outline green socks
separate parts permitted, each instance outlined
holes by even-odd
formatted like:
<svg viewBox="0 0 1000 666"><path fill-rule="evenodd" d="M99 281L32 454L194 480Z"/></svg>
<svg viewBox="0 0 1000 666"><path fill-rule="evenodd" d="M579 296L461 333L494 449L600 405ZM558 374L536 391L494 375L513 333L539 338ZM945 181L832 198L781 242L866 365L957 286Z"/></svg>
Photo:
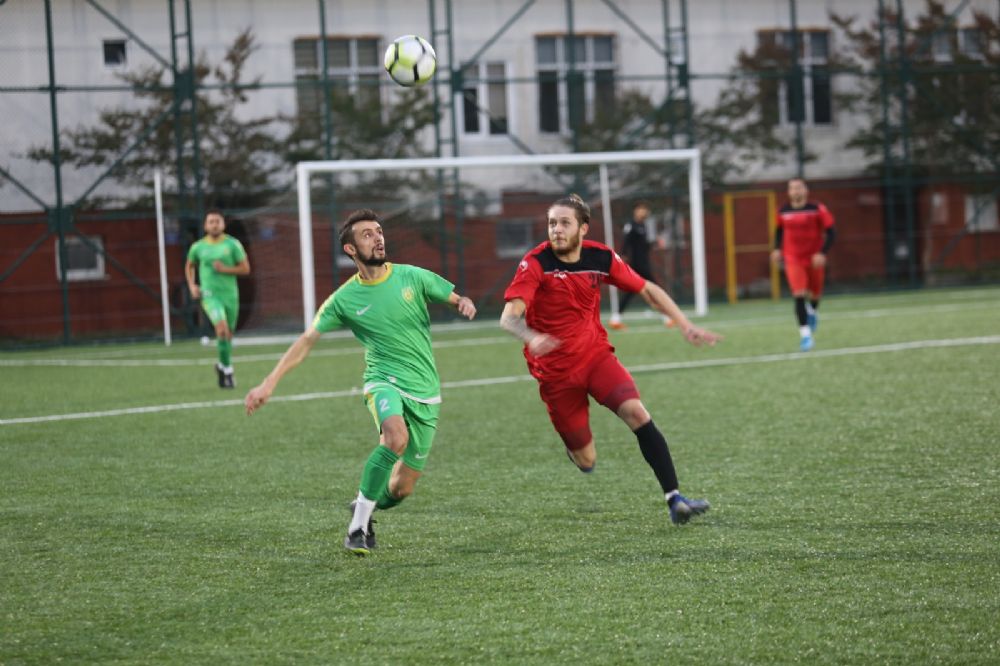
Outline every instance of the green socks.
<svg viewBox="0 0 1000 666"><path fill-rule="evenodd" d="M375 507L380 510L386 510L396 506L402 502L404 498L398 498L392 495L391 496L389 489L387 484L381 495L378 499Z"/></svg>
<svg viewBox="0 0 1000 666"><path fill-rule="evenodd" d="M225 368L229 368L231 364L232 341L227 339L218 338L217 341L218 355L220 364Z"/></svg>
<svg viewBox="0 0 1000 666"><path fill-rule="evenodd" d="M377 445L370 455L363 470L360 485L360 491L365 498L381 500L382 496L388 494L388 484L393 467L401 457L385 446Z"/></svg>

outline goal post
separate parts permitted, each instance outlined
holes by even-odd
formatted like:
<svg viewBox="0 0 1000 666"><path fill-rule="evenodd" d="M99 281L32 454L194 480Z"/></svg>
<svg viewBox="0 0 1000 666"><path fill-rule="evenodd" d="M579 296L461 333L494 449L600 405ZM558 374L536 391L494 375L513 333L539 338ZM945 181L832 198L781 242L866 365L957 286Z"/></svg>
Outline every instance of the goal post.
<svg viewBox="0 0 1000 666"><path fill-rule="evenodd" d="M700 149L694 148L633 151L424 158L324 161L304 161L296 165L299 237L304 327L310 326L316 311L315 278L311 184L313 174L358 173L415 170L474 169L478 168L595 166L599 168L603 220L605 239L613 239L612 217L610 207L611 195L607 170L610 165L646 163L683 163L687 165L689 206L691 259L695 314L702 316L708 313L708 298L705 250L703 200ZM617 312L617 295L612 289L612 308Z"/></svg>

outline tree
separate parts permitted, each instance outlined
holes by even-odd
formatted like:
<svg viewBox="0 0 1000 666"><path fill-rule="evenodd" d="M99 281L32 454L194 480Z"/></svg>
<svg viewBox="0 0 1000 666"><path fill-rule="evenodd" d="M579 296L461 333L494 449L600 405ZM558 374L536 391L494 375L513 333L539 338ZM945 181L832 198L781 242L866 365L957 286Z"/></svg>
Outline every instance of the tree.
<svg viewBox="0 0 1000 666"><path fill-rule="evenodd" d="M335 81L328 97L331 135L329 158L326 151L324 123L321 106L319 114L300 113L292 122L292 128L282 155L288 164L306 160L320 160L395 159L425 157L432 155L421 136L435 123L434 103L425 87L405 89L394 86L390 104L383 104L381 95L365 91L349 95ZM366 174L353 174L351 178L338 178L333 194L339 202L360 202L385 199L387 192L401 203L436 191L434 173L419 171L389 171ZM317 179L318 196L326 195L322 179Z"/></svg>
<svg viewBox="0 0 1000 666"><path fill-rule="evenodd" d="M733 176L786 159L791 147L788 140L781 136L755 74L748 76L747 71L761 66L759 54L742 53L714 105L704 107L692 106L690 128L695 142L702 152L703 179L710 186L721 184ZM600 151L686 147L687 138L686 113L682 99L668 100L658 105L648 96L637 90L625 90L614 101L613 111L598 113L593 122L579 124L576 140L579 151ZM638 191L663 191L665 176L662 165L638 165L619 171L619 186ZM667 174L670 188L686 193L686 174L679 172Z"/></svg>
<svg viewBox="0 0 1000 666"><path fill-rule="evenodd" d="M257 47L249 29L241 32L227 50L222 63L213 68L201 54L191 72L182 72L180 78L193 76L195 91L195 108L200 154L200 185L205 194L205 206L230 208L254 206L266 200L271 192L282 185L280 175L285 169L281 155L282 142L276 131L284 121L274 115L245 119L239 113L249 100L248 91L259 84L259 79L244 83L244 67ZM122 161L110 176L119 188L114 194L91 198L87 204L92 207L120 205L150 205L149 185L155 168L176 179L178 161L190 180L196 166L189 142L180 160L176 153L175 132L179 131L189 139L189 114L184 110L174 111L184 100L174 86L163 83L168 71L162 67L148 67L120 77L131 86L138 104L101 110L96 124L62 131L61 162L74 166L108 168L124 154ZM27 157L40 161L52 161L54 155L49 147L33 147ZM125 154L131 143L134 149Z"/></svg>
<svg viewBox="0 0 1000 666"><path fill-rule="evenodd" d="M942 3L936 0L928 0L924 12L903 26L903 40L899 40L899 15L890 9L863 24L855 17L831 16L846 38L838 55L840 66L860 73L853 91L840 98L863 123L846 146L862 150L872 170L881 171L888 167L887 158L897 165L904 161L904 143L917 176L968 176L974 174L996 174L1000 169L1000 24L986 13L974 12L974 26L958 29Z"/></svg>

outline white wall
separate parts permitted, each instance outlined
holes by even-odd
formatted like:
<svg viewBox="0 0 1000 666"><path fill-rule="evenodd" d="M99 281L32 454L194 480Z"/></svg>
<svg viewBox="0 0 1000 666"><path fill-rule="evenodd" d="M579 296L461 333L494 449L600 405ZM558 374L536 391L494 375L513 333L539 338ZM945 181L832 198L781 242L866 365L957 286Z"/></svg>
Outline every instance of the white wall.
<svg viewBox="0 0 1000 666"><path fill-rule="evenodd" d="M261 48L250 60L247 78L259 76L265 82L291 82L294 78L291 44L296 37L320 35L317 0L196 0L192 2L195 48L215 63L242 28L251 27ZM789 25L789 0L688 0L691 73L723 74L731 68L740 49L754 49L757 29L783 27ZM120 71L103 65L102 40L124 37L117 28L82 0L52 0L57 80L60 85L115 85ZM51 169L19 157L29 146L50 144L49 98L45 93L4 92L0 94L0 163L44 198L53 200ZM0 6L0 86L45 86L48 79L43 1L11 0ZM427 0L327 0L327 30L330 35L381 35L385 43L402 33L430 34ZM508 76L529 78L535 76L535 34L566 32L566 1L539 0L481 58L508 62ZM575 31L613 32L617 37L618 72L622 75L663 76L663 60L600 0L575 0ZM523 0L453 0L455 56L460 61L472 56L523 4ZM861 156L841 148L858 120L837 111L833 127L805 128L807 146L821 158L806 168L810 178L856 174ZM169 60L169 31L166 0L101 0L101 4ZM510 84L511 131L538 152L563 151L564 142L538 132L536 84ZM61 93L58 110L62 127L93 123L101 109L126 103L132 95L118 92ZM871 18L875 0L798 0L799 27L829 27L829 11ZM617 6L662 44L663 24L660 0L618 0ZM250 115L295 111L295 91L286 88L253 93ZM460 150L463 155L506 154L520 152L508 139L461 139ZM0 188L0 212L37 208L8 184ZM67 200L79 195L91 182L97 172L77 173L64 171ZM693 90L698 105L710 105L723 83L722 78L695 82ZM156 61L130 40L127 70L154 65ZM785 176L794 166L789 163L743 175L746 179ZM973 7L996 15L996 0L973 0L962 15L968 25ZM654 80L631 84L655 96L663 95L663 82ZM922 11L925 0L906 0L910 12ZM446 45L441 37L435 44L442 62L446 59ZM677 0L671 0L674 26L680 22ZM444 26L443 3L439 0L438 25Z"/></svg>

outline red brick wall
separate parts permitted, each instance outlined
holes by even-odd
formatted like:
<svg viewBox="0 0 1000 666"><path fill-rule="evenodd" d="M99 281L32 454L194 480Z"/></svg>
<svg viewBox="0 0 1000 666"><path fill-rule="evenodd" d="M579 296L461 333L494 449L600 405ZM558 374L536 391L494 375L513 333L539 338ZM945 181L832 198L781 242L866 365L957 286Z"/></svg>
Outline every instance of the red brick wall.
<svg viewBox="0 0 1000 666"><path fill-rule="evenodd" d="M155 222L150 219L76 221L84 234L102 236L107 251L155 294L155 299L132 282L112 262L105 262L106 279L68 284L72 336L151 332L161 329ZM298 327L302 314L302 301L297 219L290 213L244 221L253 275L240 283L248 328ZM881 188L842 181L811 182L811 198L826 204L836 217L838 238L829 260L828 279L832 287L883 283L887 271ZM970 271L979 266L1000 264L1000 231L970 234L954 241L964 225L965 187L934 184L917 196L916 229L920 244L919 265L930 283L938 276L928 270ZM0 338L56 338L63 330L61 287L55 269L55 235L48 238L0 285ZM464 291L484 307L497 307L518 259L497 256L495 227L492 218L471 218L462 220ZM409 225L386 222L387 245L393 261L421 265L457 281L456 221L447 221L448 266L442 271L438 229ZM721 191L708 191L705 203L705 234L709 288L719 297L727 285ZM354 271L334 268L333 252L338 252L329 223L314 224L317 305ZM0 215L0 275L48 228L40 214L35 222L12 224ZM736 200L736 242L741 245L767 244L765 198ZM534 238L545 239L544 209L556 196L550 193L507 192L504 199L504 218L535 219ZM767 251L763 248L738 256L738 283L743 286L768 279ZM168 280L177 298L184 281L181 246L167 246ZM605 242L600 208L594 208L590 239ZM779 208L785 200L785 182L757 183L753 188L775 191ZM690 266L689 248L679 249L684 267ZM653 263L667 264L663 251L656 251ZM621 211L616 211L616 234L620 234ZM689 288L689 269L682 270ZM950 245L954 249L941 260Z"/></svg>
<svg viewBox="0 0 1000 666"><path fill-rule="evenodd" d="M76 226L83 235L102 237L107 252L155 293L155 298L146 293L109 260L105 262L106 278L68 283L68 300L73 336L113 332L125 334L162 328L155 221L149 218L109 221L79 221ZM60 336L63 330L63 312L61 284L56 269L56 235L52 234L0 284L0 338L43 338ZM40 215L37 223L4 224L0 216L0 272L7 271L30 244L46 232L47 224ZM175 246L167 248L168 275L173 283L183 279L180 249Z"/></svg>

